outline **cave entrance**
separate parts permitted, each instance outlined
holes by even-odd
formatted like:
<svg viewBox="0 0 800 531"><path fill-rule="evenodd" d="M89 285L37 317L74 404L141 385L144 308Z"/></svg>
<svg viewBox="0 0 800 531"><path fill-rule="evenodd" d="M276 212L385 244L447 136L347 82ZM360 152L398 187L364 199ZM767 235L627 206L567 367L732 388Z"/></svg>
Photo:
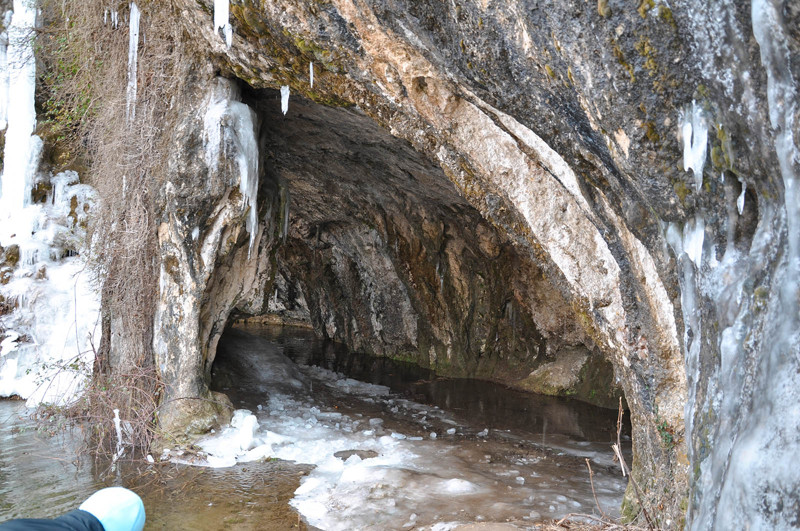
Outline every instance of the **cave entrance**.
<svg viewBox="0 0 800 531"><path fill-rule="evenodd" d="M265 315L251 315L241 308L232 312L230 322L241 318L307 324L322 338L345 344L350 350L414 363L441 375L497 381L524 390L579 398L614 408L621 392L614 384L613 371L578 324L569 303L548 281L533 257L518 249L502 232L484 219L445 175L439 166L403 140L395 138L356 108L326 107L301 98L291 99L288 114L282 115L278 91L246 89L242 99L258 112L261 125L260 149L265 173L278 189L278 246L274 255L275 272L266 291Z"/></svg>
<svg viewBox="0 0 800 531"><path fill-rule="evenodd" d="M580 510L590 513L595 505L584 458L592 458L600 501L611 514L620 506L625 484L614 465L609 445L616 437L616 411L556 396L542 396L529 391L577 397L613 408L620 392L613 384L613 371L578 324L568 301L550 284L532 256L522 251L472 207L437 165L405 142L394 138L357 109L326 107L295 97L286 116L282 115L277 91L245 91L242 99L258 113L261 125L260 152L269 185L277 193L276 209L265 213L277 220L272 274L263 291L264 304L234 309L219 342L211 371L211 388L229 395L236 409L231 426L224 429L210 450L235 453L235 460L278 458L316 465L291 502L310 524L320 528L421 525L458 520L541 520Z"/></svg>

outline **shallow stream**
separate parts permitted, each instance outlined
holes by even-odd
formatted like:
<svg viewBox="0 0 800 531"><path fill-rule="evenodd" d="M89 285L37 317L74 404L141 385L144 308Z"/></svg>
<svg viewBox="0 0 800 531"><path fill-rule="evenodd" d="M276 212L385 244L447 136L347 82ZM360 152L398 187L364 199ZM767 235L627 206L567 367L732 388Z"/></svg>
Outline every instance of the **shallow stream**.
<svg viewBox="0 0 800 531"><path fill-rule="evenodd" d="M410 364L351 354L301 329L250 326L228 331L221 339L211 386L228 394L237 409L233 425L199 442L200 455L170 453L171 464L138 465L114 474L75 460L76 442L66 431L51 437L21 416L25 409L20 402L0 402L0 521L10 517L50 517L75 507L94 490L104 485L125 484L143 495L148 514L148 529L409 529L451 530L459 522L511 522L524 530L539 521L574 513L597 513L585 459L591 462L598 501L607 515L616 516L626 484L613 460L610 445L615 438L616 413L570 400L534 396L484 382L440 378Z"/></svg>

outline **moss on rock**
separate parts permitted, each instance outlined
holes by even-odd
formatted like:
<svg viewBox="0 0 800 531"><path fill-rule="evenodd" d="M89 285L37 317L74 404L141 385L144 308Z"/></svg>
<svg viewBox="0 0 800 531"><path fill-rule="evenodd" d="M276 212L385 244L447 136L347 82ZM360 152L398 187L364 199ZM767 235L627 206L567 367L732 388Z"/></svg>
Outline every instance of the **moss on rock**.
<svg viewBox="0 0 800 531"><path fill-rule="evenodd" d="M15 267L18 263L20 259L20 250L18 245L14 244L6 248L4 255L3 264L11 267Z"/></svg>

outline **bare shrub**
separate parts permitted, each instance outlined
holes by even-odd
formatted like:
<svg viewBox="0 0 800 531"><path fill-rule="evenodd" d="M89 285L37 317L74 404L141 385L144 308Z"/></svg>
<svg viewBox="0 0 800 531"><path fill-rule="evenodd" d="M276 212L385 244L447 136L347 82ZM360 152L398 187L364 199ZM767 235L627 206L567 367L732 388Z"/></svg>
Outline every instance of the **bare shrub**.
<svg viewBox="0 0 800 531"><path fill-rule="evenodd" d="M44 22L37 38L37 54L44 67L39 80L40 105L47 119L40 130L49 142L57 144L60 155L54 164L81 168L83 181L95 186L101 199L89 227L88 258L101 288L103 307L103 340L96 353L93 382L76 414L91 423L96 441L95 452L115 446L114 408L129 424L128 440L146 450L152 440L154 420L160 386L154 364L152 341L158 273L157 221L160 213L157 200L164 177L172 111L185 76L181 35L176 28L171 2L140 2L141 13L135 117L128 118L126 96L128 80L129 4L88 0L42 0L41 5ZM116 28L109 7L119 8Z"/></svg>

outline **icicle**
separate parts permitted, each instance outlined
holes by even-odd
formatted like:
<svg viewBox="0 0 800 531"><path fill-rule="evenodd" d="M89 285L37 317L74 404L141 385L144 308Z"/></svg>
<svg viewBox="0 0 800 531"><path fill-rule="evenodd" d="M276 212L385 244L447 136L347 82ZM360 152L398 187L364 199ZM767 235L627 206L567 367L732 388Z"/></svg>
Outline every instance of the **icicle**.
<svg viewBox="0 0 800 531"><path fill-rule="evenodd" d="M246 222L246 228L250 236L248 252L248 258L253 250L258 229L257 218L257 197L259 176L258 171L258 165L259 161L256 122L256 117L254 111L244 103L232 101L229 104L229 112L234 121L231 132L235 135L239 149L237 159L240 175L240 181L239 185L241 193L245 197L248 210Z"/></svg>
<svg viewBox="0 0 800 531"><path fill-rule="evenodd" d="M214 30L216 34L221 29L222 29L227 47L230 48L232 44L232 28L229 22L229 0L214 0Z"/></svg>
<svg viewBox="0 0 800 531"><path fill-rule="evenodd" d="M286 192L286 200L284 204L283 220L282 229L282 239L284 243L287 240L289 227L289 200L288 189Z"/></svg>
<svg viewBox="0 0 800 531"><path fill-rule="evenodd" d="M281 87L281 109L283 114L286 115L288 111L288 108L290 92L289 86L285 85Z"/></svg>
<svg viewBox="0 0 800 531"><path fill-rule="evenodd" d="M683 166L685 171L692 170L695 178L696 190L700 191L703 179L703 169L706 157L708 128L706 121L702 114L702 109L700 109L693 100L692 106L690 111L684 113L682 117L683 159Z"/></svg>
<svg viewBox="0 0 800 531"><path fill-rule="evenodd" d="M135 116L137 92L137 70L138 48L139 34L140 10L135 2L131 2L130 7L130 20L129 43L128 66L128 81L126 97L126 116L129 121L133 120Z"/></svg>
<svg viewBox="0 0 800 531"><path fill-rule="evenodd" d="M107 8L104 10L103 25L107 25L108 19L109 9Z"/></svg>
<svg viewBox="0 0 800 531"><path fill-rule="evenodd" d="M113 409L114 416L113 420L116 432L117 440L116 451L113 457L113 461L116 462L122 455L123 450L123 446L121 424L121 420L119 416L119 409Z"/></svg>
<svg viewBox="0 0 800 531"><path fill-rule="evenodd" d="M111 20L113 29L117 29L119 24L119 14L117 10L112 9L111 12Z"/></svg>
<svg viewBox="0 0 800 531"><path fill-rule="evenodd" d="M310 88L313 88L314 82L314 67L313 62L309 62L309 70Z"/></svg>
<svg viewBox="0 0 800 531"><path fill-rule="evenodd" d="M743 215L745 196L747 186L746 182L741 182L742 186L742 190L740 194L737 199L737 207L739 215Z"/></svg>
<svg viewBox="0 0 800 531"><path fill-rule="evenodd" d="M698 216L686 223L683 232L683 250L698 269L702 263L702 255L705 231L705 226L704 219Z"/></svg>
<svg viewBox="0 0 800 531"><path fill-rule="evenodd" d="M0 34L0 130L4 130L7 125L8 96L9 88L9 78L7 54L8 44L8 32L3 30ZM10 18L11 12L8 11L4 20L4 27L7 28L10 23Z"/></svg>

